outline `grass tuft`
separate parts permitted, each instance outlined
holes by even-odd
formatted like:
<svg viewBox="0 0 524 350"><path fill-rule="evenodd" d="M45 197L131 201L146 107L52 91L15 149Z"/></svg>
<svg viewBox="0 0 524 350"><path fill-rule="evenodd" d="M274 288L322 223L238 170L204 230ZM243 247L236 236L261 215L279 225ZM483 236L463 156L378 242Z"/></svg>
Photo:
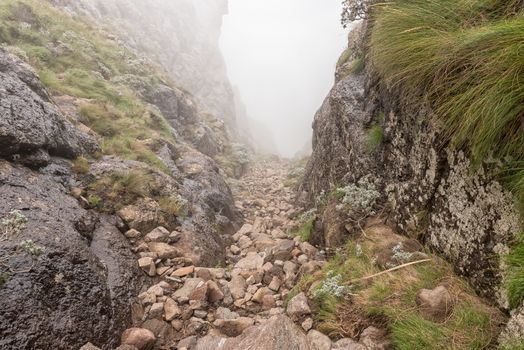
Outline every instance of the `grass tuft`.
<svg viewBox="0 0 524 350"><path fill-rule="evenodd" d="M524 159L524 82L524 60L522 56L522 44L524 40L524 20L523 3L519 0L393 0L376 7L371 38L371 56L374 66L390 85L398 86L409 99L424 97L433 108L444 130L445 136L457 147L466 147L471 150L472 158L477 165L490 154L507 161L510 168L517 162ZM521 171L515 173L517 195L522 198L524 192L523 175Z"/></svg>
<svg viewBox="0 0 524 350"><path fill-rule="evenodd" d="M510 252L506 257L507 270L506 283L506 288L511 308L517 308L524 300L524 234L521 234L516 243Z"/></svg>

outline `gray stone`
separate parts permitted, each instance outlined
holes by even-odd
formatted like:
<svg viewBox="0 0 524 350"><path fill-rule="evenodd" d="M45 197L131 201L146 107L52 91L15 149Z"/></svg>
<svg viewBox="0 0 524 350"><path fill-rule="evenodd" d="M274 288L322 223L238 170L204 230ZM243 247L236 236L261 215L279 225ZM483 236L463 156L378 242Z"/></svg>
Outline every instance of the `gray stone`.
<svg viewBox="0 0 524 350"><path fill-rule="evenodd" d="M286 311L287 315L293 319L297 320L302 317L311 314L311 310L309 306L307 298L304 293L300 293L291 299L288 304Z"/></svg>
<svg viewBox="0 0 524 350"><path fill-rule="evenodd" d="M179 298L183 298L188 300L190 296L199 285L199 284L203 283L203 280L199 278L189 278L185 281L184 285L173 294L173 298L178 300Z"/></svg>
<svg viewBox="0 0 524 350"><path fill-rule="evenodd" d="M307 334L307 338L312 345L318 350L330 350L332 346L332 342L329 337L315 330L310 330Z"/></svg>

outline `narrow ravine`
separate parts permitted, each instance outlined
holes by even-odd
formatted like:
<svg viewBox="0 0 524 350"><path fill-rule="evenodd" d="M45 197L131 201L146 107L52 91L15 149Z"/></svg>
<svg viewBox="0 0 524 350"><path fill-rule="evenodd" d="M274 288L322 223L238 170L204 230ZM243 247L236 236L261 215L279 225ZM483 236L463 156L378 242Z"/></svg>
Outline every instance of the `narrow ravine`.
<svg viewBox="0 0 524 350"><path fill-rule="evenodd" d="M181 256L176 256L176 250L168 243L173 241L175 235L160 227L145 235L144 240L152 250L140 253L139 265L146 274L161 276L160 281L138 296L140 303L134 309L134 323L142 326L127 330L122 337L122 344L135 345L138 349L146 348L146 343L155 343L159 349L245 349L262 339L252 336L257 327L247 336L241 333L253 325L263 327L280 327L287 324L294 336L289 338L290 332L282 333L287 339L274 338L274 346L287 342L291 348L297 347L307 349L312 341L331 341L325 336L317 332L311 332L313 322L307 300L303 294L290 300L286 311L286 298L300 276L320 269L324 262L324 252L297 237L292 238L289 234L296 225L295 218L300 211L296 204L295 192L284 184L288 171L287 162L263 160L254 165L247 174L232 186L236 201L236 206L244 218L244 224L230 239L230 243L226 249L227 263L225 267L210 268L193 266L191 260ZM274 332L264 329L258 333L263 337L275 337ZM261 348L274 348L263 342L257 345ZM305 336L305 331L310 331L310 341ZM163 267L157 269L156 265L163 261ZM140 246L140 239L134 242ZM131 238L135 233L127 233ZM298 322L296 327L292 321Z"/></svg>

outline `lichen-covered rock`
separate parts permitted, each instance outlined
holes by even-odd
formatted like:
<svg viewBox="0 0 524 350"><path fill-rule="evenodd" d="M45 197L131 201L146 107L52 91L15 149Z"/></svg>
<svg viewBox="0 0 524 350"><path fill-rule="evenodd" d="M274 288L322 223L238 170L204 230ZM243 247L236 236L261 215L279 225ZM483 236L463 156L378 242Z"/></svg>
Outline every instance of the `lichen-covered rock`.
<svg viewBox="0 0 524 350"><path fill-rule="evenodd" d="M314 202L337 186L357 183L362 177L370 175L382 196L378 202L391 208L389 218L402 232L417 236L424 242L451 262L459 273L466 276L479 293L495 300L503 307L506 303L500 292L501 274L500 262L497 255L508 251L508 244L520 230L519 215L511 195L495 178L496 162L487 161L476 168L471 165L466 155L445 142L430 110L421 101L402 98L399 93L377 77L370 64L361 72L350 72L338 76L338 80L315 117L314 124L313 153L307 168L302 190L307 191L310 201ZM350 37L350 46L354 48L349 60L362 58L366 28L364 22L364 27L356 30ZM370 127L380 128L379 144L370 148Z"/></svg>
<svg viewBox="0 0 524 350"><path fill-rule="evenodd" d="M515 342L521 342L524 337L524 306L519 309L513 311L511 317L508 322L505 328L500 337L499 342L502 344L511 344Z"/></svg>
<svg viewBox="0 0 524 350"><path fill-rule="evenodd" d="M35 72L27 65L14 56L0 48L0 157L12 160L19 160L25 165L38 168L46 165L50 159L49 155L73 158L81 154L91 154L100 149L94 138L80 131L68 120L64 117L50 101Z"/></svg>

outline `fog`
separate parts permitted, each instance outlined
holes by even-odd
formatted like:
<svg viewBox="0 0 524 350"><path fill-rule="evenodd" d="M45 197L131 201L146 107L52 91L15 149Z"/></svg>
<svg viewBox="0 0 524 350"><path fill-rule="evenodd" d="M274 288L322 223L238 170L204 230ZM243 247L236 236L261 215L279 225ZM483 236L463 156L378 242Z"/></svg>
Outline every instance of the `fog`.
<svg viewBox="0 0 524 350"><path fill-rule="evenodd" d="M233 85L238 87L250 117L263 124L271 131L281 155L292 156L298 151L302 150L311 139L312 133L311 125L314 115L333 84L335 64L347 43L347 31L340 26L341 0L229 0L229 15L225 16L221 40L221 47L226 61L229 77Z"/></svg>

